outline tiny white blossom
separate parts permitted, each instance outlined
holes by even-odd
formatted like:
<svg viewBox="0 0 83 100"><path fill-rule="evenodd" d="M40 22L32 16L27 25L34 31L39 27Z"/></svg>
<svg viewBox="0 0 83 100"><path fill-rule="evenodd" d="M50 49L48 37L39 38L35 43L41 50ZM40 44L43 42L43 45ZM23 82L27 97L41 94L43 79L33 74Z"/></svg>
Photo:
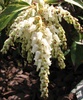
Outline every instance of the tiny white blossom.
<svg viewBox="0 0 83 100"><path fill-rule="evenodd" d="M42 14L46 21L47 20L48 20L49 15L48 14L48 5L45 5L44 9L43 14Z"/></svg>
<svg viewBox="0 0 83 100"><path fill-rule="evenodd" d="M37 26L36 28L36 25L32 24L29 29L28 29L30 33L36 30Z"/></svg>
<svg viewBox="0 0 83 100"><path fill-rule="evenodd" d="M52 34L49 28L46 28L46 31L49 37L53 35Z"/></svg>
<svg viewBox="0 0 83 100"><path fill-rule="evenodd" d="M32 16L35 16L36 14L36 12L33 8L32 10Z"/></svg>
<svg viewBox="0 0 83 100"><path fill-rule="evenodd" d="M46 54L44 55L43 56L46 62L44 62L45 65L49 65L50 66L51 65L51 61L50 60L51 56Z"/></svg>
<svg viewBox="0 0 83 100"><path fill-rule="evenodd" d="M38 60L41 54L41 52L40 51L36 51L36 53L34 59L36 62Z"/></svg>
<svg viewBox="0 0 83 100"><path fill-rule="evenodd" d="M46 39L44 37L41 41L41 42L44 46L48 46L49 45Z"/></svg>
<svg viewBox="0 0 83 100"><path fill-rule="evenodd" d="M32 40L31 46L32 44L32 46L37 43L37 37L36 36L32 36L31 38Z"/></svg>
<svg viewBox="0 0 83 100"><path fill-rule="evenodd" d="M42 60L40 58L37 62L37 72L39 70L42 64Z"/></svg>
<svg viewBox="0 0 83 100"><path fill-rule="evenodd" d="M48 8L48 13L49 17L53 18L52 17L52 13L50 8Z"/></svg>
<svg viewBox="0 0 83 100"><path fill-rule="evenodd" d="M41 32L37 32L36 35L37 35L37 39L40 40L42 39L43 33Z"/></svg>
<svg viewBox="0 0 83 100"><path fill-rule="evenodd" d="M46 28L45 33L47 34L46 38L49 44L53 43L52 42L52 33L49 28Z"/></svg>
<svg viewBox="0 0 83 100"><path fill-rule="evenodd" d="M30 25L30 27L33 23L35 19L34 17L30 17L27 21L28 21L28 25Z"/></svg>
<svg viewBox="0 0 83 100"><path fill-rule="evenodd" d="M50 53L51 55L51 51L52 49L50 45L46 46L43 46L43 47L45 54L49 55Z"/></svg>
<svg viewBox="0 0 83 100"><path fill-rule="evenodd" d="M36 44L34 44L32 48L32 53L35 53L38 49L38 45Z"/></svg>
<svg viewBox="0 0 83 100"><path fill-rule="evenodd" d="M61 41L58 36L57 34L53 34L55 35L53 36L57 43L59 44Z"/></svg>
<svg viewBox="0 0 83 100"><path fill-rule="evenodd" d="M38 0L40 5L44 6L44 0Z"/></svg>
<svg viewBox="0 0 83 100"><path fill-rule="evenodd" d="M59 29L57 29L54 25L50 25L49 27L52 32L55 33L59 33Z"/></svg>

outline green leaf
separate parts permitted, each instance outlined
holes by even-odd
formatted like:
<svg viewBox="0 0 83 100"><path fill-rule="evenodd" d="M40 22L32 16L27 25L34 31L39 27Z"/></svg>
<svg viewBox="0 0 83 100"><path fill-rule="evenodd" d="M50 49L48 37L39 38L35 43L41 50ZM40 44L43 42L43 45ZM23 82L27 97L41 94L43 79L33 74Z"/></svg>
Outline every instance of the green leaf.
<svg viewBox="0 0 83 100"><path fill-rule="evenodd" d="M55 0L44 0L45 2L50 4L51 3L55 3L57 1Z"/></svg>
<svg viewBox="0 0 83 100"><path fill-rule="evenodd" d="M27 8L29 5L28 3L22 1L20 2L16 2L9 5L8 6L0 15L0 31L4 29L7 25L7 24L13 20L13 19L17 17L18 13L19 13L23 10Z"/></svg>
<svg viewBox="0 0 83 100"><path fill-rule="evenodd" d="M2 10L2 6L0 4L0 12Z"/></svg>
<svg viewBox="0 0 83 100"><path fill-rule="evenodd" d="M83 20L83 17L81 16L77 16L82 20Z"/></svg>
<svg viewBox="0 0 83 100"><path fill-rule="evenodd" d="M64 53L65 57L70 51L70 49L67 49Z"/></svg>
<svg viewBox="0 0 83 100"><path fill-rule="evenodd" d="M79 7L83 9L83 1L81 0L63 0L66 2L70 3Z"/></svg>
<svg viewBox="0 0 83 100"><path fill-rule="evenodd" d="M46 3L51 4L57 4L63 2L65 0L44 0Z"/></svg>
<svg viewBox="0 0 83 100"><path fill-rule="evenodd" d="M3 4L4 4L4 0L0 0L0 3Z"/></svg>
<svg viewBox="0 0 83 100"><path fill-rule="evenodd" d="M75 66L75 61L76 57L75 53L76 55L76 43L74 42L71 47L71 59L74 66Z"/></svg>
<svg viewBox="0 0 83 100"><path fill-rule="evenodd" d="M74 67L75 65L75 71L83 62L83 43L75 42L74 42L71 49L71 57Z"/></svg>

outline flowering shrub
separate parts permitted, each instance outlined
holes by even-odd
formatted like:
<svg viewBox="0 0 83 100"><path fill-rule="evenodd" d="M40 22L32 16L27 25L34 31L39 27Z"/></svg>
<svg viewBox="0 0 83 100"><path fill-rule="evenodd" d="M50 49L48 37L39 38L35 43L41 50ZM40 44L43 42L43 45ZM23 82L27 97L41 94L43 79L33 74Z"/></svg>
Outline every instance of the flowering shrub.
<svg viewBox="0 0 83 100"><path fill-rule="evenodd" d="M48 88L49 80L48 76L50 73L49 69L50 69L51 62L50 58L56 58L61 69L65 68L65 66L66 66L64 62L65 58L63 51L64 50L66 50L67 46L66 40L67 41L66 37L65 32L61 24L60 23L62 20L62 18L70 24L73 24L74 28L80 33L82 29L77 19L72 16L67 10L65 10L60 6L55 7L52 5L47 4L42 0L38 0L38 2L31 2L31 5L26 8L26 10L21 11L21 12L18 16L14 21L12 25L10 26L9 37L4 43L4 45L1 51L3 54L8 52L7 51L9 50L10 46L14 46L14 43L17 42L21 43L21 45L22 51L21 49L22 56L26 56L27 57L27 61L30 62L31 62L33 58L35 63L34 63L37 67L37 71L39 71L39 75L41 84L40 85L41 97L45 98L48 97Z"/></svg>

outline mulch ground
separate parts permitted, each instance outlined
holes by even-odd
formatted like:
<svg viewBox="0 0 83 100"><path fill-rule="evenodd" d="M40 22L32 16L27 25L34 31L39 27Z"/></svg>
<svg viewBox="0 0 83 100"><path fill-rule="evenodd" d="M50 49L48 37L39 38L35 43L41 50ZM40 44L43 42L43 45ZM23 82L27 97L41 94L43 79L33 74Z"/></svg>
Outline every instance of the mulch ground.
<svg viewBox="0 0 83 100"><path fill-rule="evenodd" d="M1 56L0 59L0 100L45 100L41 98L40 95L39 87L40 83L39 79L38 72L36 72L36 66L32 65L33 64L28 64L26 60L19 56L12 57L11 55L0 55ZM82 78L83 76L83 71L82 64L75 72L71 66L70 67L66 67L64 70L60 70L60 69L56 67L56 64L54 60L53 61L52 66L50 66L50 73L49 80L50 78L49 89L49 96L47 100L67 100L69 99L65 98L75 86ZM73 97L73 100L76 100L76 98L74 99Z"/></svg>

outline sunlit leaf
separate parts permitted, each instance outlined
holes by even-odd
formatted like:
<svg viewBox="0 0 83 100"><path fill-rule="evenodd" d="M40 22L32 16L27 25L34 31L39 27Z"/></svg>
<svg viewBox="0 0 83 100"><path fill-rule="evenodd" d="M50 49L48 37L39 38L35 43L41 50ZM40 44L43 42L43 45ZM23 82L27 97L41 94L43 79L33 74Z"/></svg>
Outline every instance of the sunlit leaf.
<svg viewBox="0 0 83 100"><path fill-rule="evenodd" d="M16 17L18 14L19 13L23 10L27 8L29 5L28 3L21 1L23 2L16 2L9 5L0 15L0 31L6 27L9 22L15 18L16 18Z"/></svg>
<svg viewBox="0 0 83 100"><path fill-rule="evenodd" d="M51 4L57 4L63 2L65 0L44 0L46 3Z"/></svg>
<svg viewBox="0 0 83 100"><path fill-rule="evenodd" d="M2 10L2 6L0 6L0 12Z"/></svg>

